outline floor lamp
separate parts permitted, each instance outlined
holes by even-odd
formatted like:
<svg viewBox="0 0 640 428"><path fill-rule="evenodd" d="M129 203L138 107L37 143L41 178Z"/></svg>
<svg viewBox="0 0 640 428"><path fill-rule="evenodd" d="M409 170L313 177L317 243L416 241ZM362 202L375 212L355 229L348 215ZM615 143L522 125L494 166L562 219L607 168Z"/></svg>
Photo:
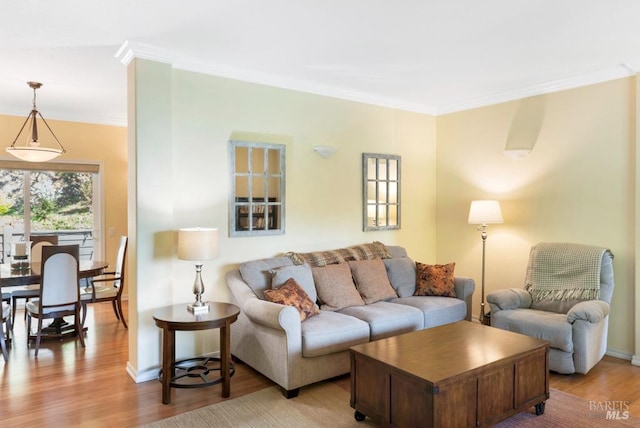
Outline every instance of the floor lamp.
<svg viewBox="0 0 640 428"><path fill-rule="evenodd" d="M468 224L478 224L477 230L481 232L482 244L482 266L481 289L481 308L479 318L480 322L485 325L490 325L490 318L485 315L484 301L485 297L485 256L487 233L486 229L488 224L496 224L503 223L503 219L499 202L494 200L478 200L471 203L468 220Z"/></svg>

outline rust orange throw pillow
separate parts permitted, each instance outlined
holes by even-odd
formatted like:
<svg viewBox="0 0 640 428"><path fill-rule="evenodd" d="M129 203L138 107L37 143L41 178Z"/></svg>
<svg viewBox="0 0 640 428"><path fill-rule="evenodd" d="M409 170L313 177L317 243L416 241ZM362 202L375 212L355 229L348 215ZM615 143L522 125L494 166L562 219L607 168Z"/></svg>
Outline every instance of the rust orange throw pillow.
<svg viewBox="0 0 640 428"><path fill-rule="evenodd" d="M440 265L430 265L416 262L417 273L416 278L416 287L414 295L419 296L433 296L456 297L454 286L454 273L455 263Z"/></svg>
<svg viewBox="0 0 640 428"><path fill-rule="evenodd" d="M304 290L293 278L289 278L283 285L275 289L268 289L264 291L264 296L268 301L285 305L293 306L297 308L300 314L301 321L303 321L310 317L319 313L319 307L312 301Z"/></svg>

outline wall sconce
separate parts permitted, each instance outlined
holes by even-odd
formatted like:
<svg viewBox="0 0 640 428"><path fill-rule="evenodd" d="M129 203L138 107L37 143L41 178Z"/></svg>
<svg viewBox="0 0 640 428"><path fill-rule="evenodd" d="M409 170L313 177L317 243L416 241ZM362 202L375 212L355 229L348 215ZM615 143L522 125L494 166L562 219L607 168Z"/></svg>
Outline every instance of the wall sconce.
<svg viewBox="0 0 640 428"><path fill-rule="evenodd" d="M530 154L534 148L538 139L543 124L545 108L545 100L544 96L537 96L521 100L520 104L511 124L505 145L504 154L511 159L518 160L524 158Z"/></svg>
<svg viewBox="0 0 640 428"><path fill-rule="evenodd" d="M313 149L318 155L325 159L326 159L330 157L335 153L337 152L337 148L334 146L322 145L318 145L320 146L315 146Z"/></svg>
<svg viewBox="0 0 640 428"><path fill-rule="evenodd" d="M482 244L482 266L481 289L481 309L479 317L480 322L485 325L490 325L490 320L485 315L484 307L485 287L485 251L487 235L486 229L488 224L494 224L503 223L503 219L499 202L495 200L478 200L471 203L468 220L468 224L478 224L477 230L481 232Z"/></svg>
<svg viewBox="0 0 640 428"><path fill-rule="evenodd" d="M33 90L33 94L32 109L10 147L6 148L6 152L22 160L30 162L45 162L51 160L64 153L65 150L42 115L37 109L36 102L36 90L43 85L38 82L26 82ZM37 117L39 117L53 137L59 148L53 148L41 147L38 140ZM28 128L30 131L30 135L28 135L24 146L16 146L16 142L20 137L28 122L29 124Z"/></svg>

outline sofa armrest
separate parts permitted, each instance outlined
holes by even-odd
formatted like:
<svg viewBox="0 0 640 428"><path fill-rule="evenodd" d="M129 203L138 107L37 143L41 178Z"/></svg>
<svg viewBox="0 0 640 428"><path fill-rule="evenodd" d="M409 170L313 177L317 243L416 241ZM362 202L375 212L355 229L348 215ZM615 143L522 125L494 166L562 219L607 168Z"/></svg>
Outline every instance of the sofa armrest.
<svg viewBox="0 0 640 428"><path fill-rule="evenodd" d="M454 277L454 288L457 298L465 301L467 308L465 319L470 321L472 314L472 299L473 293L475 289L475 282L472 278L460 277Z"/></svg>
<svg viewBox="0 0 640 428"><path fill-rule="evenodd" d="M240 308L242 313L252 322L268 327L284 331L287 335L292 334L301 335L301 323L299 313L295 307L291 306L287 306L259 299L253 291L243 280L238 270L232 270L225 275L226 283L231 292L233 303L237 304Z"/></svg>
<svg viewBox="0 0 640 428"><path fill-rule="evenodd" d="M300 314L295 307L265 301L255 298L256 299L247 300L242 307L243 312L251 321L266 327L283 330L288 334L296 332L301 333L301 327Z"/></svg>
<svg viewBox="0 0 640 428"><path fill-rule="evenodd" d="M456 297L465 300L470 296L472 296L475 289L475 283L472 278L460 277L454 277L454 288L456 295Z"/></svg>
<svg viewBox="0 0 640 428"><path fill-rule="evenodd" d="M491 292L486 297L487 301L490 305L491 311L496 312L500 310L509 310L521 308L529 308L532 303L532 299L530 293L523 289L515 288L510 288L508 289L502 289Z"/></svg>
<svg viewBox="0 0 640 428"><path fill-rule="evenodd" d="M598 323L600 322L609 315L610 309L609 304L604 301L598 300L594 300L590 301L583 301L573 306L567 313L567 321L572 324L578 320L584 320L593 323Z"/></svg>

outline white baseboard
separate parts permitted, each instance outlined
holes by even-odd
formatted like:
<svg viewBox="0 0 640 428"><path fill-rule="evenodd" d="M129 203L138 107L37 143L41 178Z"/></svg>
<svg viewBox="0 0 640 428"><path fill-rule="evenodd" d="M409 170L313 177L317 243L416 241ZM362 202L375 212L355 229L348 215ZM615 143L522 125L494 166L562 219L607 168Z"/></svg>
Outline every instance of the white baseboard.
<svg viewBox="0 0 640 428"><path fill-rule="evenodd" d="M605 354L612 357L619 358L624 360L633 362L632 358L632 354L615 349L611 348L607 348ZM637 361L639 362L638 363L634 365L640 365L640 361Z"/></svg>
<svg viewBox="0 0 640 428"><path fill-rule="evenodd" d="M127 362L126 370L129 375L135 383L140 383L158 379L159 367L151 368L147 370L140 372L136 371L133 367L130 362Z"/></svg>

